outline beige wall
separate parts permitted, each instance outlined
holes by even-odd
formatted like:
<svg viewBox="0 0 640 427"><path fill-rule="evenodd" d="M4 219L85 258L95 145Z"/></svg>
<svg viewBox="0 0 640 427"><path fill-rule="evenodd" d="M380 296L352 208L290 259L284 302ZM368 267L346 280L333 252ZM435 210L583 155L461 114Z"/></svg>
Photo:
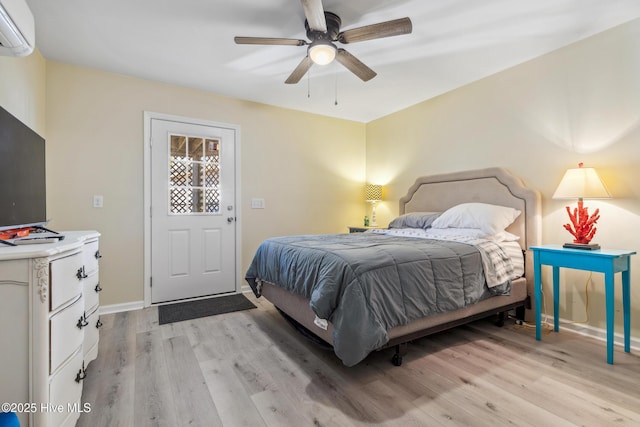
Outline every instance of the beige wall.
<svg viewBox="0 0 640 427"><path fill-rule="evenodd" d="M568 221L564 207L568 201L550 199L565 170L581 162L597 168L615 199L585 202L590 209L601 208L596 239L603 247L636 250L640 247L640 174L640 19L629 23L384 118L367 124L367 177L387 185L387 200L378 209L379 222L385 224L398 212L397 201L419 175L495 166L506 167L543 194L543 243L563 243L572 237L561 226ZM575 321L585 321L587 271L563 273L561 317ZM596 273L589 287L589 325L604 329L605 321L602 275ZM632 258L632 336L640 336L640 266L640 255ZM550 273L545 273L545 288L547 299L546 312L552 314ZM616 282L618 332L622 331L619 277Z"/></svg>
<svg viewBox="0 0 640 427"><path fill-rule="evenodd" d="M207 93L54 62L47 62L47 142L53 149L48 152L48 207L52 221L49 226L56 229L96 229L102 233L101 304L116 304L143 300L143 112L148 111L240 125L241 210L240 225L242 236L242 273L246 269L259 243L269 236L308 233L345 232L348 224L359 221L363 211L362 192L365 168L365 124L329 118L219 96ZM251 197L265 198L265 210L250 210ZM104 195L104 209L92 208L93 194Z"/></svg>
<svg viewBox="0 0 640 427"><path fill-rule="evenodd" d="M565 169L581 161L598 169L615 198L608 201L589 201L588 206L603 210L596 240L605 247L639 249L640 216L640 78L640 20L635 21L366 125L307 114L58 63L47 62L37 53L26 58L0 58L0 104L47 138L48 212L56 229L96 229L102 232L104 305L141 301L143 296L143 169L143 110L240 125L241 133L242 270L246 268L258 243L271 235L344 231L347 224L359 224L365 207L360 202L365 175L372 182L386 184L386 200L378 208L378 222L385 225L397 212L397 201L418 175L490 166L506 166L543 194L543 242L561 243L570 239L560 226L566 222L564 203L550 198ZM561 317L578 321L585 320L587 272L564 273ZM589 287L589 325L604 328L602 280L598 273ZM632 285L633 319L640 319L640 287ZM250 210L250 197L265 197L266 210ZM91 207L93 193L105 196L105 207L97 210ZM640 255L633 258L632 282L638 281ZM634 336L640 335L639 323L634 321Z"/></svg>
<svg viewBox="0 0 640 427"><path fill-rule="evenodd" d="M46 62L37 49L33 54L26 57L8 57L0 56L0 105L40 135L45 137L45 86Z"/></svg>

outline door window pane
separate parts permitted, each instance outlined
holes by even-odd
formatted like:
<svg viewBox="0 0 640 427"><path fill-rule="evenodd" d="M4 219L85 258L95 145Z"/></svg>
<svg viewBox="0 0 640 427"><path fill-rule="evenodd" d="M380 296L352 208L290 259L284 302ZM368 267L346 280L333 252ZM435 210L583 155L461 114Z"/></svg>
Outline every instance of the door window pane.
<svg viewBox="0 0 640 427"><path fill-rule="evenodd" d="M169 176L169 214L220 214L220 149L221 141L217 139L180 135L170 135Z"/></svg>

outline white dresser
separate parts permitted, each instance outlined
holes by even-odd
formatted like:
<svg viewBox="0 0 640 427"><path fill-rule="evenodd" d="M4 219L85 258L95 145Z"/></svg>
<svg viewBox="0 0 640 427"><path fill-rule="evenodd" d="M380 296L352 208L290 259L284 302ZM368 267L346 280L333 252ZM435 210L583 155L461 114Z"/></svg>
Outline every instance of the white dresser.
<svg viewBox="0 0 640 427"><path fill-rule="evenodd" d="M99 233L92 231L61 232L65 239L55 243L23 245L14 247L1 246L0 254L0 403L10 403L13 411L17 412L22 426L42 427L73 426L83 410L89 409L81 403L82 386L88 363L97 357L100 322L99 317Z"/></svg>

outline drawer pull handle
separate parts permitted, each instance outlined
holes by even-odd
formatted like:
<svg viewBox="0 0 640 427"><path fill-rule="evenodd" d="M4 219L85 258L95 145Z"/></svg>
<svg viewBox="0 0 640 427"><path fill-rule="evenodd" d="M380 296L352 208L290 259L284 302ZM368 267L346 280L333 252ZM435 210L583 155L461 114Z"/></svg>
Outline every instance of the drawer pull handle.
<svg viewBox="0 0 640 427"><path fill-rule="evenodd" d="M84 265L83 267L79 268L76 274L77 279L80 280L87 278L88 276L85 271Z"/></svg>
<svg viewBox="0 0 640 427"><path fill-rule="evenodd" d="M85 314L83 314L79 319L76 325L79 329L81 329L89 324L86 318Z"/></svg>
<svg viewBox="0 0 640 427"><path fill-rule="evenodd" d="M75 382L79 383L80 381L85 379L86 377L86 371L84 371L81 369L80 369L77 374L75 380Z"/></svg>
<svg viewBox="0 0 640 427"><path fill-rule="evenodd" d="M98 329L102 327L103 325L103 324L100 320L100 319L99 317L96 323L96 328Z"/></svg>
<svg viewBox="0 0 640 427"><path fill-rule="evenodd" d="M99 251L98 249L95 253L95 255L94 255L96 259L98 259L102 258L102 256Z"/></svg>
<svg viewBox="0 0 640 427"><path fill-rule="evenodd" d="M102 291L102 287L101 289L100 284L99 281L94 289L96 293L100 293L98 292Z"/></svg>
<svg viewBox="0 0 640 427"><path fill-rule="evenodd" d="M86 370L84 365L84 361L83 360L82 367L78 372L75 379L75 382L79 383L81 381L85 379L87 375Z"/></svg>

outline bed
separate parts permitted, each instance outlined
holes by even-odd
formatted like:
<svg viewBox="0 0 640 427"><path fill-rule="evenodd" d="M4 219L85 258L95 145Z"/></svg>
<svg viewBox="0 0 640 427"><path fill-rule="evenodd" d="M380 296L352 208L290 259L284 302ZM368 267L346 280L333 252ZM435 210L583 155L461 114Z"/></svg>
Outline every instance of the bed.
<svg viewBox="0 0 640 427"><path fill-rule="evenodd" d="M365 359L370 352L395 347L392 362L399 367L410 341L481 318L497 314L503 319L506 312L515 309L519 317L525 317L525 308L530 308L533 283L532 263L527 248L540 243L540 196L537 191L527 188L521 180L502 167L483 169L419 177L399 202L399 217L392 222L396 226L409 218L428 219L429 224L411 229L403 228L380 232L311 236L289 236L267 240L260 245L245 277L256 296L266 298L294 325L330 346L345 365L352 366ZM445 231L465 231L476 226L465 216L460 220L460 211L466 214L469 209L498 209L514 216L494 226L488 238L464 240L441 238ZM503 240L520 249L521 271L515 275L511 269L507 281L503 274L495 284L485 248L506 245ZM426 239L402 236L415 233L428 234ZM504 251L495 250L505 258Z"/></svg>

